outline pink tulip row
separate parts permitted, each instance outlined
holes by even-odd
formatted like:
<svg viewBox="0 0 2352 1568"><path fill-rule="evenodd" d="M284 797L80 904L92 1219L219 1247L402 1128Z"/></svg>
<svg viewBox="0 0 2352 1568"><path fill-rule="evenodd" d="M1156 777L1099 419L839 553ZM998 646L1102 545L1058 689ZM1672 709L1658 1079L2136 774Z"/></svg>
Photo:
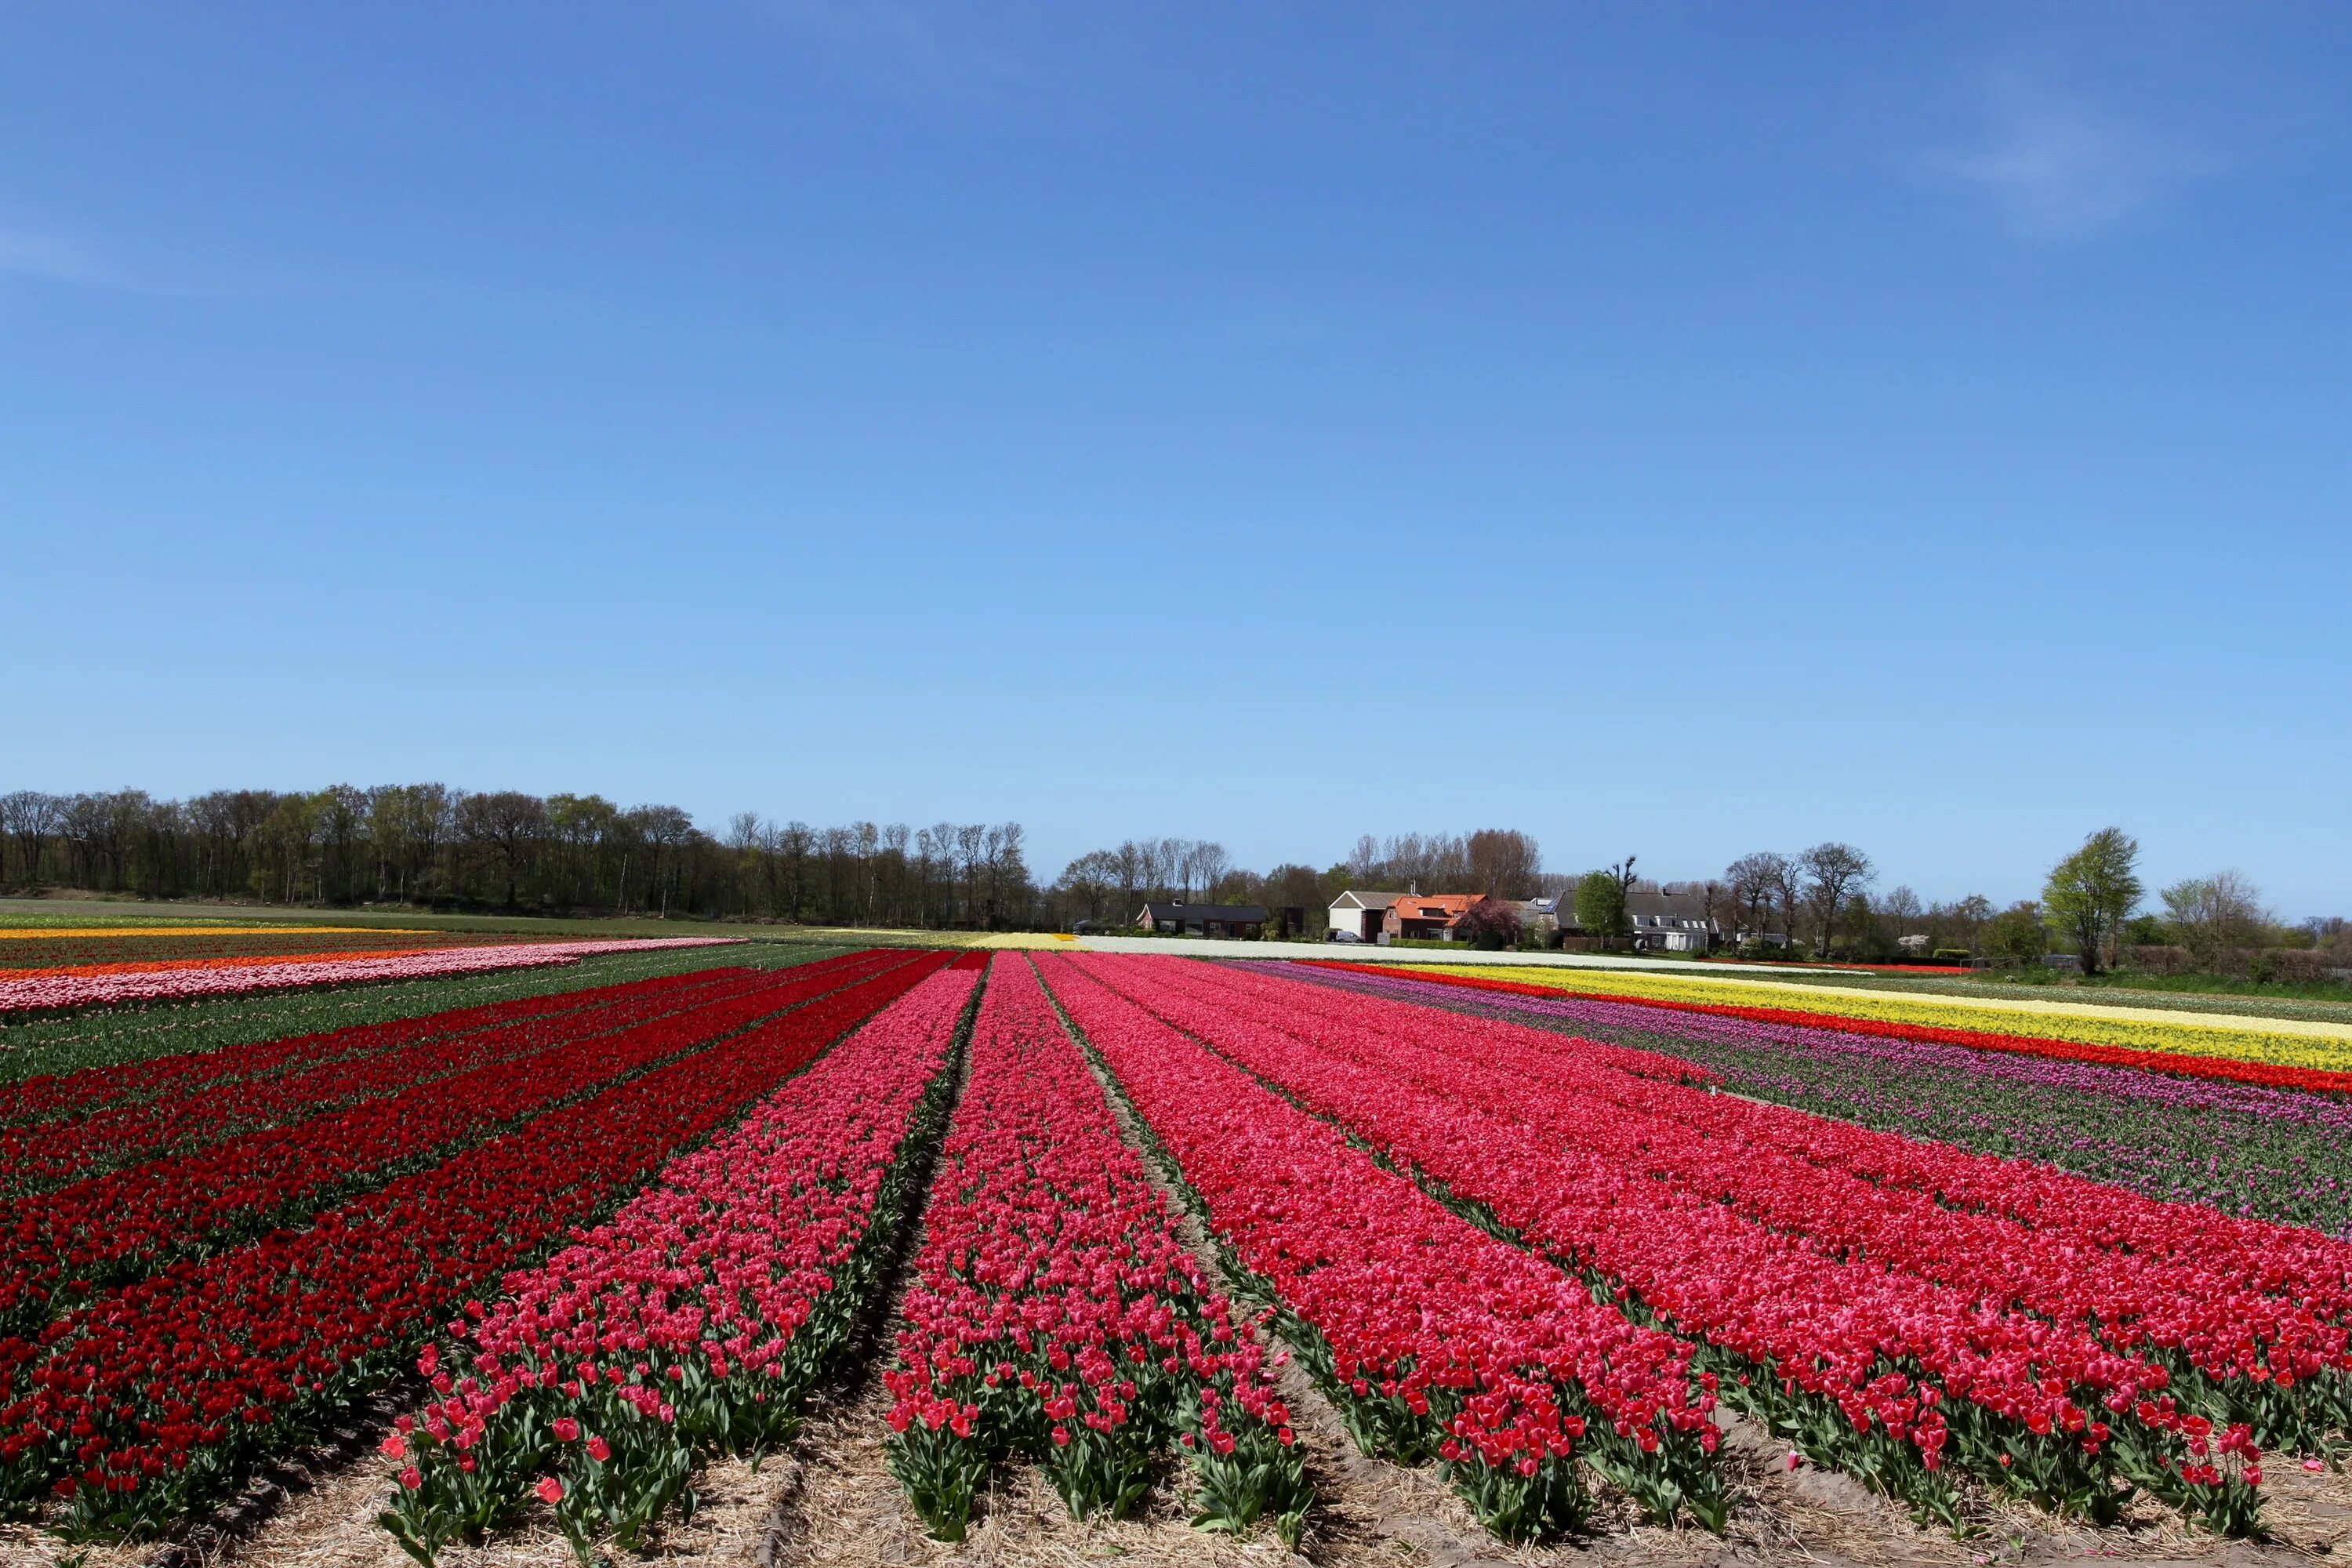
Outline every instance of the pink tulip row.
<svg viewBox="0 0 2352 1568"><path fill-rule="evenodd" d="M1706 1343L1731 1396L1756 1408L1822 1459L1855 1469L1939 1517L1957 1518L1946 1462L2095 1517L2114 1517L2130 1483L2145 1485L2232 1532L2252 1527L2260 1474L2251 1434L2177 1405L2168 1366L2146 1354L2145 1336L2104 1337L2103 1296L2128 1273L2111 1254L2092 1268L2061 1268L2065 1251L2010 1221L1941 1210L1923 1194L1885 1190L1783 1153L1773 1142L1738 1136L1733 1100L1597 1065L1557 1037L1506 1025L1467 1030L1461 1016L1402 1005L1368 1005L1283 982L1245 983L1205 967L1087 958L1083 963L1156 1015L1498 1218L1531 1243ZM1968 1244L2007 1250L1938 1260L1965 1233ZM2179 1301L2170 1327L2191 1333L2194 1304ZM2141 1271L2136 1305L2155 1289Z"/></svg>
<svg viewBox="0 0 2352 1568"><path fill-rule="evenodd" d="M740 939L695 937L682 938L490 945L431 950L366 958L49 976L0 981L0 1014L133 1002L186 1000L314 985L445 977L572 962L604 953L723 944Z"/></svg>
<svg viewBox="0 0 2352 1568"><path fill-rule="evenodd" d="M1366 1448L1408 1462L1437 1458L1484 1523L1508 1539L1540 1535L1574 1525L1589 1507L1574 1460L1581 1455L1664 1519L1687 1509L1711 1528L1722 1529L1729 1500L1715 1456L1714 1378L1693 1371L1690 1344L1631 1321L1552 1267L1479 1229L1226 1061L1099 981L1076 961L1057 954L1041 963L1055 996L1115 1074L1150 1131L1172 1159L1235 1264L1274 1294L1287 1327Z"/></svg>
<svg viewBox="0 0 2352 1568"><path fill-rule="evenodd" d="M1174 1235L1174 1215L1119 1131L1104 1092L1024 959L999 961L976 1022L970 1083L945 1143L892 1373L893 1462L916 1508L940 1539L961 1540L977 1486L992 1464L1013 1454L1040 1461L1074 1514L1127 1512L1147 1489L1160 1455L1174 1443L1186 1450L1198 1480L1197 1524L1239 1532L1265 1516L1295 1548L1311 1495L1265 1351Z"/></svg>
<svg viewBox="0 0 2352 1568"><path fill-rule="evenodd" d="M943 1115L952 1077L944 1070L979 974L966 964L934 973L756 1107L736 1131L669 1163L653 1186L540 1267L506 1277L504 1298L452 1323L448 1339L427 1346L419 1365L436 1392L420 1422L404 1418L384 1447L399 1474L386 1524L412 1553L427 1561L455 1539L473 1540L542 1500L585 1557L589 1541L609 1533L631 1549L683 1489L698 1452L761 1453L790 1435L805 1394L833 1363L877 1286L913 1188L915 1153Z"/></svg>

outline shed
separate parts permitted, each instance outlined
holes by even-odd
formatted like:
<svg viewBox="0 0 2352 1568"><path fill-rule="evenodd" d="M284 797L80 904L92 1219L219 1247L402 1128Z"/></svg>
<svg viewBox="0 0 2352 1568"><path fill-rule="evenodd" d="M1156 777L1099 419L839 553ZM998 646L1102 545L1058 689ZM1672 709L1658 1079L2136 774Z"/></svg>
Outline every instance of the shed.
<svg viewBox="0 0 2352 1568"><path fill-rule="evenodd" d="M1190 904L1179 901L1148 901L1135 921L1136 925L1165 934L1212 937L1258 938L1269 914L1263 906L1241 905Z"/></svg>

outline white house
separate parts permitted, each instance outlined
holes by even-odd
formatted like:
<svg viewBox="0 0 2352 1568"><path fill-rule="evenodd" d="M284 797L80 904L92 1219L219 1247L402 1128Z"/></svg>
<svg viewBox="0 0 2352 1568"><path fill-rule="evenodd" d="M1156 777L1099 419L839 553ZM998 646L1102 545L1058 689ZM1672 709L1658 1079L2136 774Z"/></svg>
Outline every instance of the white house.
<svg viewBox="0 0 2352 1568"><path fill-rule="evenodd" d="M1707 952L1723 940L1719 924L1708 911L1704 900L1697 895L1634 891L1627 895L1627 917L1636 951Z"/></svg>
<svg viewBox="0 0 2352 1568"><path fill-rule="evenodd" d="M1328 924L1332 933L1349 932L1360 941L1370 942L1377 940L1388 910L1403 895L1394 892L1351 890L1342 892L1328 908Z"/></svg>

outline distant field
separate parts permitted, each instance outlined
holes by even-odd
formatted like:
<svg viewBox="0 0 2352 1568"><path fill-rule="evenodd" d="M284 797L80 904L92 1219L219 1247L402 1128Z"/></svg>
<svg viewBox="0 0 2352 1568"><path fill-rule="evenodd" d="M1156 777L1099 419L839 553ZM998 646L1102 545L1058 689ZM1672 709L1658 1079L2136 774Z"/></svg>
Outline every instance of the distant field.
<svg viewBox="0 0 2352 1568"><path fill-rule="evenodd" d="M0 1082L136 1060L168 1053L206 1052L238 1044L388 1021L445 1010L718 967L776 968L828 957L845 950L838 944L814 941L671 950L592 957L570 965L457 978L437 978L182 1002L105 1007L58 1016L0 1018Z"/></svg>
<svg viewBox="0 0 2352 1568"><path fill-rule="evenodd" d="M482 939L462 933L384 927L350 930L285 923L261 930L190 921L184 928L156 924L136 926L0 928L0 974L110 964L141 964L281 955L419 951L469 944Z"/></svg>
<svg viewBox="0 0 2352 1568"><path fill-rule="evenodd" d="M684 916L666 919L639 915L614 919L530 916L525 914L445 914L410 910L324 909L220 903L74 899L0 899L0 929L30 926L168 926L182 922L406 930L474 936L537 936L583 940L605 937L729 936L748 940L795 942L855 938L860 945L965 946L976 940L978 933L834 928L701 920Z"/></svg>

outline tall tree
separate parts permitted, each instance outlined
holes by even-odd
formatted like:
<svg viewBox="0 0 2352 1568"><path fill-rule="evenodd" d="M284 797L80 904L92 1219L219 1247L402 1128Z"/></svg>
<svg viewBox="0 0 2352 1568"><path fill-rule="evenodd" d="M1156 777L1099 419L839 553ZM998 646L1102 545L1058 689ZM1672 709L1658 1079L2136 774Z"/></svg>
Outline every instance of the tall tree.
<svg viewBox="0 0 2352 1568"><path fill-rule="evenodd" d="M1578 922L1588 934L1597 936L1605 951L1625 929L1627 908L1627 881L1612 870L1597 870L1587 874L1578 884L1574 902Z"/></svg>
<svg viewBox="0 0 2352 1568"><path fill-rule="evenodd" d="M1761 935L1769 930L1769 916L1780 889L1791 869L1788 858L1776 852L1760 851L1743 856L1727 866L1724 876L1730 887L1732 903L1747 911L1744 934Z"/></svg>
<svg viewBox="0 0 2352 1568"><path fill-rule="evenodd" d="M1834 928L1852 894L1865 889L1875 873L1869 858L1856 847L1831 840L1812 847L1799 856L1799 866L1807 880L1807 895L1819 927L1819 956L1829 957Z"/></svg>
<svg viewBox="0 0 2352 1568"><path fill-rule="evenodd" d="M2103 967L2122 927L2141 900L2144 889L2137 870L2138 844L2120 828L2110 826L2089 835L2078 849L2053 866L2043 892L2045 917L2054 929L2075 942L2084 973L2096 973Z"/></svg>
<svg viewBox="0 0 2352 1568"><path fill-rule="evenodd" d="M63 811L58 797L41 792L23 789L0 797L0 824L17 843L25 869L24 881L30 886L42 880L46 844L56 834Z"/></svg>
<svg viewBox="0 0 2352 1568"><path fill-rule="evenodd" d="M1192 846L1192 875L1188 880L1188 885L1197 883L1202 901L1214 903L1219 896L1219 889L1234 868L1230 856L1223 844L1213 841L1200 841Z"/></svg>
<svg viewBox="0 0 2352 1568"><path fill-rule="evenodd" d="M2204 969L2212 970L2224 953L2258 945L2274 921L2262 905L2259 889L2236 870L2224 870L2205 878L2189 879L2162 889L2160 896L2167 909L2167 920L2175 940L2189 952L2192 963Z"/></svg>
<svg viewBox="0 0 2352 1568"><path fill-rule="evenodd" d="M463 838L487 858L502 876L505 908L518 908L518 890L527 867L548 835L549 819L546 801L518 791L499 791L468 795L459 809L458 828Z"/></svg>
<svg viewBox="0 0 2352 1568"><path fill-rule="evenodd" d="M1495 900L1521 900L1533 895L1540 868L1539 847L1532 836L1517 829L1482 829L1469 835L1465 847L1471 890Z"/></svg>
<svg viewBox="0 0 2352 1568"><path fill-rule="evenodd" d="M2042 906L2027 900L1989 919L1986 923L1983 942L1990 952L2022 963L2038 963L2047 952L2049 933Z"/></svg>
<svg viewBox="0 0 2352 1568"><path fill-rule="evenodd" d="M1990 900L1981 894L1972 893L1953 904L1950 914L1970 952L1979 951L1984 927L1993 917L1995 911Z"/></svg>

